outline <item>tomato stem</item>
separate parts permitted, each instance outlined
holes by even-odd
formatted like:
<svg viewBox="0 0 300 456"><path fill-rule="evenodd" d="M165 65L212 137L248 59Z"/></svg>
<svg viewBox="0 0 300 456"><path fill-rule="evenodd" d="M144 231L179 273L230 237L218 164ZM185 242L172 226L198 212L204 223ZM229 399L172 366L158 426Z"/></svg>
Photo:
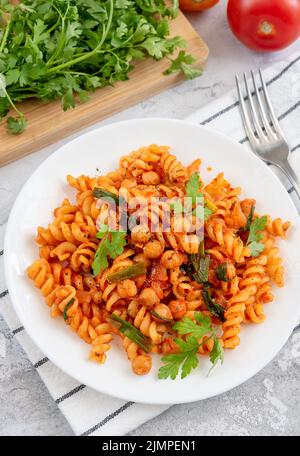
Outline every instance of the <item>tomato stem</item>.
<svg viewBox="0 0 300 456"><path fill-rule="evenodd" d="M258 33L259 35L264 36L273 36L275 33L275 25L265 20L259 24Z"/></svg>

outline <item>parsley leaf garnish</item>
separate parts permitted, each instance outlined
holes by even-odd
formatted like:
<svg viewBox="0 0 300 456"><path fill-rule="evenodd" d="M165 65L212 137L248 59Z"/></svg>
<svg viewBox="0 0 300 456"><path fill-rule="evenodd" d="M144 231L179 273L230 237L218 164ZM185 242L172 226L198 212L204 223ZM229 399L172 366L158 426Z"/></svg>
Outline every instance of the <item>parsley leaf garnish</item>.
<svg viewBox="0 0 300 456"><path fill-rule="evenodd" d="M95 254L94 259L92 266L93 273L95 276L97 275L108 267L108 258L113 259L122 254L124 247L126 244L126 232L120 231L109 231L108 225L103 225L98 233L97 233L96 237L101 240Z"/></svg>
<svg viewBox="0 0 300 456"><path fill-rule="evenodd" d="M218 338L216 336L214 339L214 344L213 348L210 353L210 360L212 364L212 365L209 372L209 374L216 365L220 361L222 365L224 361L224 352L220 342Z"/></svg>
<svg viewBox="0 0 300 456"><path fill-rule="evenodd" d="M198 195L199 196L203 196L203 195L200 190L201 190L202 184L198 173L193 173L190 177L186 185L186 195L191 198L192 198L192 204L196 204Z"/></svg>
<svg viewBox="0 0 300 456"><path fill-rule="evenodd" d="M253 220L251 224L249 229L249 233L246 245L250 247L251 254L253 257L257 257L264 249L264 244L259 242L262 238L263 236L261 232L265 229L267 222L267 216L262 216L264 217L257 218Z"/></svg>
<svg viewBox="0 0 300 456"><path fill-rule="evenodd" d="M185 317L179 321L174 324L173 329L177 331L181 335L188 334L200 339L211 330L211 322L210 318L199 313L195 313L195 318L196 322L187 317Z"/></svg>
<svg viewBox="0 0 300 456"><path fill-rule="evenodd" d="M170 354L162 357L162 361L166 364L160 368L158 374L158 379L165 379L170 378L174 380L179 373L181 368L181 378L183 379L190 374L192 370L198 366L199 362L197 355L197 352L199 345L196 338L191 336L185 341L181 339L174 339L175 343L179 346L181 352L174 354Z"/></svg>
<svg viewBox="0 0 300 456"><path fill-rule="evenodd" d="M219 361L223 362L223 349L217 337L215 329L211 326L211 319L207 316L202 315L200 312L194 312L195 322L187 317L176 323L173 327L179 334L186 337L183 339L175 338L174 341L177 345L180 352L167 355L162 358L163 366L159 369L158 376L159 379L165 379L170 378L174 380L180 373L182 379L191 373L191 371L197 367L199 363L199 360L197 354L202 342L198 342L206 335L214 340L214 345L210 355L210 359L213 368Z"/></svg>

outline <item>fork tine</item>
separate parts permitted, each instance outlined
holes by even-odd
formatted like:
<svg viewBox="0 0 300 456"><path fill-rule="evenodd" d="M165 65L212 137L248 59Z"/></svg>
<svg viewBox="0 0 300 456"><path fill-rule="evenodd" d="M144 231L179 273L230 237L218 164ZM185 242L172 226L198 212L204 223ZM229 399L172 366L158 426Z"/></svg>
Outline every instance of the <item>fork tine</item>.
<svg viewBox="0 0 300 456"><path fill-rule="evenodd" d="M249 103L250 107L250 114L251 114L254 126L259 139L263 142L265 142L267 138L260 125L260 123L257 114L257 109L254 104L253 99L249 85L247 80L246 73L243 74L244 77L244 81L247 93Z"/></svg>
<svg viewBox="0 0 300 456"><path fill-rule="evenodd" d="M284 138L284 134L281 128L277 118L274 111L268 92L265 81L264 80L261 69L259 69L260 78L261 80L262 88L266 102L267 108L268 108L269 114L275 130L275 132L283 138Z"/></svg>
<svg viewBox="0 0 300 456"><path fill-rule="evenodd" d="M260 116L267 134L271 139L275 139L276 137L274 132L270 126L269 119L268 121L267 116L260 92L258 88L258 87L255 76L253 71L251 71L251 74L257 100L259 105L260 111Z"/></svg>
<svg viewBox="0 0 300 456"><path fill-rule="evenodd" d="M250 142L251 143L256 147L259 143L252 129L252 127L248 113L245 102L243 97L240 83L238 75L235 76L236 82L237 90L240 103L242 119L243 121L244 127Z"/></svg>

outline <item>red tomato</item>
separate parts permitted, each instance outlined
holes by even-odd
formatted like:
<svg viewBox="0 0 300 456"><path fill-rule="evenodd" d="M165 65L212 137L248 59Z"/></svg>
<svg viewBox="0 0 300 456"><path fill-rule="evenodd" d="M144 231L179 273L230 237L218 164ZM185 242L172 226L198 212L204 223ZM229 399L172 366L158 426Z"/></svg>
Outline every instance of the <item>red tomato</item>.
<svg viewBox="0 0 300 456"><path fill-rule="evenodd" d="M300 0L229 0L228 4L227 13L229 24L236 37L248 47L257 51L273 51L285 48L295 41L300 35Z"/></svg>
<svg viewBox="0 0 300 456"><path fill-rule="evenodd" d="M210 8L219 2L219 0L179 0L180 8L181 9L185 11L202 11Z"/></svg>

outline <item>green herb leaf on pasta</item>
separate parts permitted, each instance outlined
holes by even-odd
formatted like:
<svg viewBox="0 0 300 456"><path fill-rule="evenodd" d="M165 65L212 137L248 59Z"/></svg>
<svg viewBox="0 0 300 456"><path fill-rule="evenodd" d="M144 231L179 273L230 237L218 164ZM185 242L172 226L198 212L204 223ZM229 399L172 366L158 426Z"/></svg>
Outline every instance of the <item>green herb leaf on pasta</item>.
<svg viewBox="0 0 300 456"><path fill-rule="evenodd" d="M201 192L202 183L201 181L198 173L193 173L189 179L186 185L186 195L192 199L193 204L196 204L197 200L197 197L202 196L204 195Z"/></svg>
<svg viewBox="0 0 300 456"><path fill-rule="evenodd" d="M212 364L212 366L209 372L210 373L215 366L216 366L218 362L221 362L222 365L224 361L224 351L218 338L215 335L214 339L214 343L213 348L210 353L210 360Z"/></svg>
<svg viewBox="0 0 300 456"><path fill-rule="evenodd" d="M194 271L192 275L192 276L198 283L202 284L208 282L209 271L210 261L210 257L209 255L205 255L204 250L204 243L205 242L201 241L199 246L199 250L197 254L191 254L188 256L189 262L191 265Z"/></svg>
<svg viewBox="0 0 300 456"><path fill-rule="evenodd" d="M151 340L146 336L138 329L130 323L118 316L113 313L110 317L110 322L115 325L122 334L123 334L139 346L139 347L146 352L150 352L152 348Z"/></svg>
<svg viewBox="0 0 300 456"><path fill-rule="evenodd" d="M249 229L249 233L246 245L250 247L251 255L254 257L258 256L264 249L264 244L259 242L262 238L263 237L261 232L265 229L267 222L267 218L268 217L264 216L263 217L257 218L253 220L251 224Z"/></svg>
<svg viewBox="0 0 300 456"><path fill-rule="evenodd" d="M253 205L252 204L250 212L247 218L246 225L245 223L244 231L249 231L252 223L255 209L255 206Z"/></svg>
<svg viewBox="0 0 300 456"><path fill-rule="evenodd" d="M204 289L202 292L202 296L205 304L206 304L207 308L211 313L214 316L218 318L221 322L225 322L224 312L225 314L225 309L212 298L211 293L208 289Z"/></svg>
<svg viewBox="0 0 300 456"><path fill-rule="evenodd" d="M177 377L181 369L181 378L183 379L190 374L192 370L198 366L199 362L197 355L197 352L199 345L196 338L192 337L188 337L186 341L179 339L175 339L175 342L179 347L181 351L178 353L167 355L162 358L162 362L166 364L160 368L158 374L158 379L165 379L170 378L174 380Z"/></svg>
<svg viewBox="0 0 300 456"><path fill-rule="evenodd" d="M64 320L67 321L68 319L67 310L68 312L68 310L72 305L75 301L75 300L73 297L66 305L64 309L63 316Z"/></svg>
<svg viewBox="0 0 300 456"><path fill-rule="evenodd" d="M126 243L126 232L120 231L109 231L109 229L105 224L97 234L97 238L101 240L95 254L92 266L93 274L96 276L103 270L107 269L108 265L108 259L114 259L118 256L122 254Z"/></svg>
<svg viewBox="0 0 300 456"><path fill-rule="evenodd" d="M263 251L265 246L264 245L264 244L254 241L250 243L249 246L251 254L252 257L256 257L260 255Z"/></svg>
<svg viewBox="0 0 300 456"><path fill-rule="evenodd" d="M227 275L227 264L226 262L218 265L215 271L216 275L219 280L224 282L228 282Z"/></svg>
<svg viewBox="0 0 300 456"><path fill-rule="evenodd" d="M196 322L187 317L185 317L179 321L174 324L173 329L177 331L179 335L184 335L188 334L197 338L200 339L212 330L210 317L204 316L198 312L195 312L195 316Z"/></svg>

